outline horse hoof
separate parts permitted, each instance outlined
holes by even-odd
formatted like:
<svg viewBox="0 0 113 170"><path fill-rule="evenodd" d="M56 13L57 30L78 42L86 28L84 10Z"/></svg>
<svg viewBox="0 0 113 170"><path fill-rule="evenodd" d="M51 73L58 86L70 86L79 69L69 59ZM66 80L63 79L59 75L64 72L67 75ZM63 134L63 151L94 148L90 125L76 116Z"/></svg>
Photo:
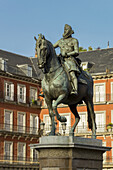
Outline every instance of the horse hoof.
<svg viewBox="0 0 113 170"><path fill-rule="evenodd" d="M61 122L67 122L67 120L64 116L60 116L58 120Z"/></svg>

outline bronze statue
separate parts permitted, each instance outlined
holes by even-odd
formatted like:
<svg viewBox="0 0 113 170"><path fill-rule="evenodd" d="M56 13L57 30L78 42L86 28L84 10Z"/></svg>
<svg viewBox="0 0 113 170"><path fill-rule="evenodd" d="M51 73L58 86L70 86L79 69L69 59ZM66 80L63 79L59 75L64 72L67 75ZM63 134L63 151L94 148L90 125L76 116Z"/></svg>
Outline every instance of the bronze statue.
<svg viewBox="0 0 113 170"><path fill-rule="evenodd" d="M86 104L87 105L88 117L88 123L89 127L92 131L92 137L96 139L96 130L95 115L93 105L93 80L92 78L88 73L82 74L82 72L78 78L78 95L71 94L72 88L72 86L70 82L68 74L60 62L57 56L54 48L52 44L52 43L47 40L46 40L44 36L40 34L38 39L37 40L35 36L36 43L36 47L38 66L43 71L44 75L44 77L42 81L42 87L44 94L46 103L49 111L49 115L51 119L51 124L52 126L51 130L50 135L55 135L55 126L54 117L56 114L56 118L61 122L65 122L67 121L65 117L64 116L60 116L57 110L57 106L62 103L64 104L68 104L69 107L75 117L75 122L73 126L70 131L70 135L74 136L74 131L80 119L76 108L79 103L83 100ZM79 79L85 80L83 81L87 83L82 83L84 82Z"/></svg>
<svg viewBox="0 0 113 170"><path fill-rule="evenodd" d="M72 85L72 89L71 94L78 94L78 83L77 79L80 74L81 73L79 67L80 69L80 67L76 59L76 58L79 54L79 44L77 39L73 38L72 39L72 34L74 34L74 32L71 27L70 25L66 24L65 24L63 36L63 38L62 38L53 45L54 47L55 48L60 47L60 51L61 53L60 57L62 58L61 61L63 61L64 66L67 71L69 74Z"/></svg>

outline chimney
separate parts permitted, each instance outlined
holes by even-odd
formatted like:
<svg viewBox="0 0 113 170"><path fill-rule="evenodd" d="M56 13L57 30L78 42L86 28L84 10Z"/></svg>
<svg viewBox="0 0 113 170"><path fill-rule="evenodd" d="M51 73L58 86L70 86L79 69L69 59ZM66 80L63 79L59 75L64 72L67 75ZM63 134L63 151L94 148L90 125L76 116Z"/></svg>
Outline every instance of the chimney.
<svg viewBox="0 0 113 170"><path fill-rule="evenodd" d="M109 48L109 42L108 40L108 44L107 48Z"/></svg>

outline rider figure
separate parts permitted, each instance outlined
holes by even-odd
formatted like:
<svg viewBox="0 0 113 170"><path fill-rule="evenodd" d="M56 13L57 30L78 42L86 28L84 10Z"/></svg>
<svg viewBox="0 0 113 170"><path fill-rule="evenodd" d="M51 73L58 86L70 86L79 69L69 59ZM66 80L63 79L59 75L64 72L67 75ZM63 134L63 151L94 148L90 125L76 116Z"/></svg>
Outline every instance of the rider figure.
<svg viewBox="0 0 113 170"><path fill-rule="evenodd" d="M60 53L61 53L60 57L62 57L64 62L63 63L65 68L68 72L70 76L71 82L73 88L71 92L71 94L76 94L77 96L78 92L78 83L77 78L80 74L79 65L76 59L76 58L79 54L79 44L77 39L73 38L72 39L72 34L74 34L74 32L71 27L70 25L66 24L65 25L64 30L63 37L54 44L54 48L60 47Z"/></svg>

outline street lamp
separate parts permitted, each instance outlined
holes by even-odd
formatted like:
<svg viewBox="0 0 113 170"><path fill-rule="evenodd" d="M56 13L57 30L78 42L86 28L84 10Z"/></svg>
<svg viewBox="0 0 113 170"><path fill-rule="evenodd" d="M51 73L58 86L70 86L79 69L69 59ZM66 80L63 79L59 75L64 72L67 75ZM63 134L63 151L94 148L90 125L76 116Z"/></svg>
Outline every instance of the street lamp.
<svg viewBox="0 0 113 170"><path fill-rule="evenodd" d="M65 136L66 124L64 121L61 125L62 125L63 135Z"/></svg>

